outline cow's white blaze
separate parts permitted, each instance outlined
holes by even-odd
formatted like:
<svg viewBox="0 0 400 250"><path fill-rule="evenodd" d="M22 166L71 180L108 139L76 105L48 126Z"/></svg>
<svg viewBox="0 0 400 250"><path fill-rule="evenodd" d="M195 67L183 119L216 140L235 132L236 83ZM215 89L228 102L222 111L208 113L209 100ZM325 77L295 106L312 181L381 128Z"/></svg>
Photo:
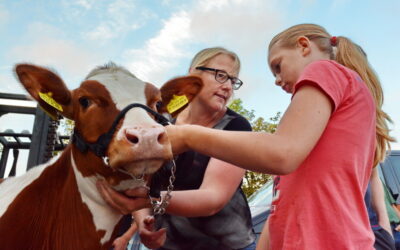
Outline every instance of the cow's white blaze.
<svg viewBox="0 0 400 250"><path fill-rule="evenodd" d="M105 243L111 238L113 230L121 218L123 216L115 210L110 207L103 199L98 191L96 187L96 181L103 177L98 176L84 177L79 171L74 160L72 152L71 154L71 162L76 178L78 189L81 195L82 201L87 205L93 216L93 220L96 228L96 230L103 230L106 232L101 240L101 244Z"/></svg>
<svg viewBox="0 0 400 250"><path fill-rule="evenodd" d="M147 104L145 93L145 88L146 84L142 81L131 74L122 70L111 70L110 72L102 71L88 78L88 80L95 80L102 84L106 87L110 94L118 110L121 110L131 103L139 103L145 105ZM146 111L140 108L133 108L126 114L124 120L122 128L127 127L131 127L137 124L151 124L158 125L148 114Z"/></svg>

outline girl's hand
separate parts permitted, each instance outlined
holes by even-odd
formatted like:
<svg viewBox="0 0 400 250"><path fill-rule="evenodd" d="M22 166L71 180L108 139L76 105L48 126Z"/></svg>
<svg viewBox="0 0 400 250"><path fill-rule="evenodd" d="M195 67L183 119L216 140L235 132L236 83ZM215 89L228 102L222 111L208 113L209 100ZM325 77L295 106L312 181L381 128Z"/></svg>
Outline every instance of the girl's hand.
<svg viewBox="0 0 400 250"><path fill-rule="evenodd" d="M139 233L141 241L146 247L151 249L160 248L165 243L166 237L166 229L164 228L161 229L157 231L156 232L154 226L155 220L153 216L146 216L146 218L142 221L138 222Z"/></svg>
<svg viewBox="0 0 400 250"><path fill-rule="evenodd" d="M168 138L171 144L173 154L176 155L180 154L188 150L189 149L185 143L186 131L185 129L189 126L187 125L168 125L166 128Z"/></svg>
<svg viewBox="0 0 400 250"><path fill-rule="evenodd" d="M126 250L129 240L130 239L126 239L126 238L122 236L117 238L116 238L113 243L114 250Z"/></svg>

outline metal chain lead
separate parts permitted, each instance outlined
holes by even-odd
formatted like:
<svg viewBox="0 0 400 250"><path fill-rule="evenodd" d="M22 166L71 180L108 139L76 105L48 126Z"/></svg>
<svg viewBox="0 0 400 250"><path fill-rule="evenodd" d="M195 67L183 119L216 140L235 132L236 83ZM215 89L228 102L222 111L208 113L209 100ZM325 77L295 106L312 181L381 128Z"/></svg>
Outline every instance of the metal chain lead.
<svg viewBox="0 0 400 250"><path fill-rule="evenodd" d="M172 164L171 171L171 175L169 179L169 185L168 185L166 194L163 197L161 194L161 198L160 201L154 200L151 199L151 197L150 197L152 206L153 208L154 215L161 215L165 213L166 209L169 204L169 200L171 199L171 192L173 191L174 187L173 183L174 183L176 177L175 176L176 167L175 160L172 160L173 166Z"/></svg>

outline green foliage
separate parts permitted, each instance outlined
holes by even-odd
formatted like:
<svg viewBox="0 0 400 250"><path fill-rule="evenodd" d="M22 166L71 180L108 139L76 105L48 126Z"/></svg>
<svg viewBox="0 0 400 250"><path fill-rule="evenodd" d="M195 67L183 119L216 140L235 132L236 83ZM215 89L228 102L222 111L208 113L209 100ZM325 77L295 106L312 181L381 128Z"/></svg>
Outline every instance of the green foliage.
<svg viewBox="0 0 400 250"><path fill-rule="evenodd" d="M254 110L248 110L243 107L242 99L234 99L228 107L238 113L245 117L250 123L252 127L253 131L262 132L274 133L276 130L278 124L281 117L281 113L279 111L274 117L270 118L268 123L265 119L261 117L255 118ZM242 188L247 197L248 197L261 187L264 184L271 179L271 176L267 174L258 173L250 171L246 171L243 181Z"/></svg>
<svg viewBox="0 0 400 250"><path fill-rule="evenodd" d="M255 118L254 110L249 111L243 107L243 104L241 99L235 99L227 106L231 109L239 114L243 116L250 122Z"/></svg>
<svg viewBox="0 0 400 250"><path fill-rule="evenodd" d="M59 128L58 130L62 133L60 134L68 136L72 135L74 127L74 121L66 118L62 118L64 119L60 119L60 123ZM63 143L66 145L70 143L70 139L62 139ZM62 152L63 151L53 151L53 156L55 156Z"/></svg>
<svg viewBox="0 0 400 250"><path fill-rule="evenodd" d="M74 121L66 118L64 118L60 120L60 127L63 131L62 132L63 135L71 135L73 131L74 127Z"/></svg>

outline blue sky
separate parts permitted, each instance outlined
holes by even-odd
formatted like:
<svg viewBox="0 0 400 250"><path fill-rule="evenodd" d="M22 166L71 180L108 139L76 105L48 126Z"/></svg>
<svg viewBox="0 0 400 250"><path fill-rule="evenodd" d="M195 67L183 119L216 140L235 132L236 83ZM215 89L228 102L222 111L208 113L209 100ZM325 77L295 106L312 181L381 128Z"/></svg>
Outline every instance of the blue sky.
<svg viewBox="0 0 400 250"><path fill-rule="evenodd" d="M242 70L240 76L245 85L235 93L235 97L242 98L245 108L255 110L257 116L272 117L276 112L285 110L290 100L290 96L274 85L274 81L266 62L267 45L272 37L278 32L292 25L300 23L316 23L325 27L334 36L347 36L362 46L367 53L371 64L375 69L381 79L385 95L385 109L394 120L392 135L400 140L400 114L399 109L400 85L398 81L400 50L398 44L400 40L400 1L394 0L381 1L375 0L356 1L344 0L325 1L311 0L204 0L200 1L168 0L96 0L61 0L57 1L43 0L0 0L0 92L15 93L25 93L15 79L12 70L15 64L21 62L35 63L55 69L70 88L75 88L91 69L111 60L127 68L143 80L160 86L170 78L187 73L190 60L196 52L203 48L213 46L223 46L238 53L242 61ZM32 130L32 126L23 119L17 123L14 116L6 115L0 118L0 131L12 127L17 133L24 129ZM400 149L400 144L396 143L392 147Z"/></svg>

